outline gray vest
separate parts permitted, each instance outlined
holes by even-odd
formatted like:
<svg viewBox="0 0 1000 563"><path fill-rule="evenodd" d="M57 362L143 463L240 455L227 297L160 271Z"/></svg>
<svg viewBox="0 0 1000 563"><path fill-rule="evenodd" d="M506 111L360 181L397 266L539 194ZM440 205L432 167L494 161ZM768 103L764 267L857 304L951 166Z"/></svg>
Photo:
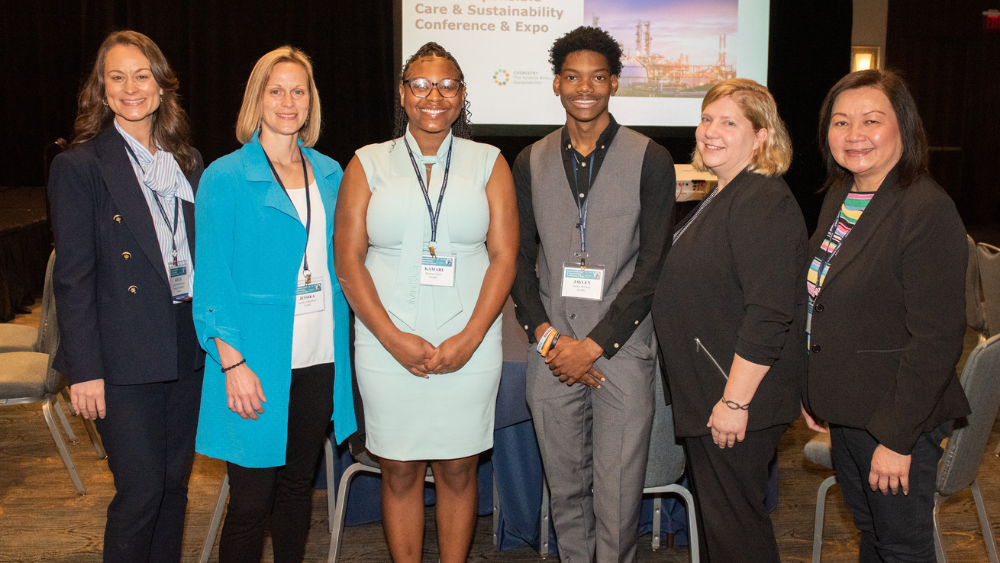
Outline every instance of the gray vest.
<svg viewBox="0 0 1000 563"><path fill-rule="evenodd" d="M540 241L538 264L541 300L551 323L559 330L568 332L577 339L586 337L607 312L612 302L632 276L639 248L640 181L643 158L650 139L622 126L613 139L588 196L590 200L587 221L587 264L602 265L605 269L604 295L601 301L561 298L563 262L574 260L573 254L580 251L580 232L577 225L579 219L577 206L563 166L561 151L561 129L557 130L534 144L530 154L530 164L533 208ZM648 337L653 327L647 316L630 339Z"/></svg>

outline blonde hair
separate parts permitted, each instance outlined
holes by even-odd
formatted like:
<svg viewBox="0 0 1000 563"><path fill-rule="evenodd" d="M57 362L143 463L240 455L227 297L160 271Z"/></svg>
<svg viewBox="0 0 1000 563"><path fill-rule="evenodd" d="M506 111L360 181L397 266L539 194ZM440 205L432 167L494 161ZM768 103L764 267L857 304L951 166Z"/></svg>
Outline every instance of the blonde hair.
<svg viewBox="0 0 1000 563"><path fill-rule="evenodd" d="M767 88L750 79L736 78L717 83L706 95L702 104L702 111L716 101L726 97L731 97L733 101L751 123L755 132L765 128L768 132L767 137L755 151L748 169L757 173L768 176L781 175L787 171L791 163L792 149L790 138L783 122L778 114L775 102ZM696 146L692 156L692 166L699 171L708 171Z"/></svg>
<svg viewBox="0 0 1000 563"><path fill-rule="evenodd" d="M317 142L321 128L321 110L318 92L315 83L311 61L303 51L287 45L278 48L266 54L257 61L248 80L236 127L236 137L242 143L248 143L260 128L263 113L262 98L274 67L280 63L289 62L298 64L304 68L308 77L310 104L307 119L297 134L305 147L312 147Z"/></svg>

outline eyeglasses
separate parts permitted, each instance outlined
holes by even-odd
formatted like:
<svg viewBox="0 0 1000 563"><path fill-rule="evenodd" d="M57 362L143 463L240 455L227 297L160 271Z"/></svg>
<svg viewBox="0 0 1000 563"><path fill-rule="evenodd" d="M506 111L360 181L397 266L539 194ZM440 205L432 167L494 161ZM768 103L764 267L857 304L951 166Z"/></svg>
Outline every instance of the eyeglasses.
<svg viewBox="0 0 1000 563"><path fill-rule="evenodd" d="M435 83L425 78L413 78L403 81L408 84L412 94L417 97L422 98L429 96L433 88L437 87L440 96L444 98L452 98L456 97L465 84L459 80L447 78Z"/></svg>

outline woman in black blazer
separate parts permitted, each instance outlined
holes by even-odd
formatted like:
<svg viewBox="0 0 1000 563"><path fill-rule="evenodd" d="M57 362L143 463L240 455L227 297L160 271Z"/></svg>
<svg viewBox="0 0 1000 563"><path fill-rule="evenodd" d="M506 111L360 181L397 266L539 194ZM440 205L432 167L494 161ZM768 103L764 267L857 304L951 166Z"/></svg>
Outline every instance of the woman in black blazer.
<svg viewBox="0 0 1000 563"><path fill-rule="evenodd" d="M805 262L806 229L799 207L781 175L788 168L791 156L790 141L769 91L752 80L734 79L716 84L704 98L693 163L698 170L710 169L718 178L718 187L677 227L651 307L667 384L672 399L675 430L684 443L700 521L703 560L721 562L779 562L779 557L770 517L764 506L769 464L787 424L798 417L801 382L805 367L804 302L797 298Z"/></svg>
<svg viewBox="0 0 1000 563"><path fill-rule="evenodd" d="M834 465L845 501L861 533L860 561L935 561L932 514L941 440L947 435L953 420L970 412L954 368L962 351L965 328L964 280L967 257L965 229L951 199L928 175L927 141L916 106L904 82L892 72L871 70L852 73L840 80L827 95L820 112L820 145L824 150L827 172L826 195L816 232L810 241L808 278L810 343L809 370L804 409L810 428L824 432L813 417L829 421Z"/></svg>
<svg viewBox="0 0 1000 563"><path fill-rule="evenodd" d="M53 276L61 339L53 367L68 375L73 408L86 418L95 420L105 446L117 493L108 508L104 547L104 562L179 561L187 500L187 484L193 460L204 360L194 332L190 299L194 249L193 195L203 168L200 154L190 146L187 116L177 103L177 80L158 47L148 37L128 30L109 34L99 50L93 70L81 90L73 146L53 161L48 185L57 254Z"/></svg>

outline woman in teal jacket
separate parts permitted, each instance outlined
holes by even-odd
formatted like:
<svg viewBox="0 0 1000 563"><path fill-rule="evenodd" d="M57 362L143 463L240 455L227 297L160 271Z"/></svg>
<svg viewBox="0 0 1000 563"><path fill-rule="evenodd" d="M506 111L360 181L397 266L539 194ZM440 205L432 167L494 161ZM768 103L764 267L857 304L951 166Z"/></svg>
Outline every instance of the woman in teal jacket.
<svg viewBox="0 0 1000 563"><path fill-rule="evenodd" d="M199 453L227 460L231 487L230 503L220 545L220 561L260 561L264 530L270 518L275 561L301 561L309 525L312 475L331 418L338 443L356 430L348 342L348 307L333 271L332 239L335 204L343 171L337 162L309 148L319 136L320 110L310 62L303 52L285 46L263 56L250 75L236 133L245 146L213 163L205 172L196 200L198 274L194 281L194 319L199 340L210 356L206 370L196 448Z"/></svg>

